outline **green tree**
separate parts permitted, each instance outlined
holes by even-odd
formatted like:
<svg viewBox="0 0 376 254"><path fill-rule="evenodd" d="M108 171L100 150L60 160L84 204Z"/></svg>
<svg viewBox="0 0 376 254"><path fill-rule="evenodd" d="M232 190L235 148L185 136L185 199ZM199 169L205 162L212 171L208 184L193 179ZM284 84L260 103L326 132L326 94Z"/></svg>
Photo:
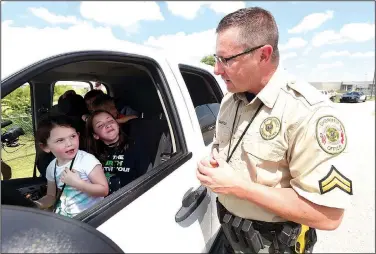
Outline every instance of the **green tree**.
<svg viewBox="0 0 376 254"><path fill-rule="evenodd" d="M210 55L208 55L201 59L201 62L206 64L209 65L213 66L213 68L215 64L215 60L214 56Z"/></svg>
<svg viewBox="0 0 376 254"><path fill-rule="evenodd" d="M4 98L3 97L1 104L2 109L1 111L3 119L12 115L21 115L30 114L31 106L30 87L28 84L18 88Z"/></svg>
<svg viewBox="0 0 376 254"><path fill-rule="evenodd" d="M57 104L59 97L67 91L69 90L73 90L78 94L82 96L84 96L88 91L88 89L86 88L74 88L70 85L61 84L54 86L53 104L53 105Z"/></svg>

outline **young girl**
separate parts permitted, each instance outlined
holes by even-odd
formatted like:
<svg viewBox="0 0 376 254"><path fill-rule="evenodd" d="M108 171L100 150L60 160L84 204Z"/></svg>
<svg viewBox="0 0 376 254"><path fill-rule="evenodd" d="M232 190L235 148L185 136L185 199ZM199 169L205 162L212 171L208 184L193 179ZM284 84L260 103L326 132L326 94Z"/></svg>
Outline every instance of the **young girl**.
<svg viewBox="0 0 376 254"><path fill-rule="evenodd" d="M110 193L124 186L145 173L150 161L146 156L139 156L144 154L142 150L143 148L140 142L137 143L126 137L124 133L120 130L119 124L113 116L113 115L106 111L100 110L93 112L86 122L87 143L86 146L89 152L94 154L101 161L108 180L109 181Z"/></svg>
<svg viewBox="0 0 376 254"><path fill-rule="evenodd" d="M36 139L43 151L47 153L52 153L55 157L48 166L46 170L47 186L47 195L35 202L39 208L44 209L51 207L57 200L56 213L66 216L72 217L89 208L108 194L109 188L100 162L93 155L79 149L79 134L74 127L72 119L64 115L49 115L39 122L36 134ZM57 190L61 191L63 187L63 191L60 195Z"/></svg>

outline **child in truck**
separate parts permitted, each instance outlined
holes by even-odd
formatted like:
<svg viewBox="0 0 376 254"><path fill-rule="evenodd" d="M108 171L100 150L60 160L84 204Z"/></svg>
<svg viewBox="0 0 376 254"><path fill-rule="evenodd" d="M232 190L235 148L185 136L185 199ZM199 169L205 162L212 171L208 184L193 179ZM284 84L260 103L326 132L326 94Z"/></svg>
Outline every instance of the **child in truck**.
<svg viewBox="0 0 376 254"><path fill-rule="evenodd" d="M125 115L121 114L116 108L114 98L106 94L102 94L102 95L97 96L93 102L92 103L92 107L93 111L102 110L109 112L116 120L119 123L125 123L130 120L138 117L136 112L130 108L128 106L128 111L132 113Z"/></svg>
<svg viewBox="0 0 376 254"><path fill-rule="evenodd" d="M39 122L36 134L36 139L39 145L44 152L53 154L56 158L51 161L46 170L47 186L47 194L39 200L33 202L41 209L49 208L54 205L55 212L64 216L73 217L78 214L87 209L108 195L109 188L100 162L95 156L79 149L79 134L74 127L72 119L65 115L56 114L58 115L48 115Z"/></svg>
<svg viewBox="0 0 376 254"><path fill-rule="evenodd" d="M148 155L144 152L145 148L141 142L137 142L126 136L112 114L106 111L100 110L92 113L86 121L86 147L90 153L94 154L101 162L104 168L105 173L108 180L111 193L126 185L146 172L150 162Z"/></svg>

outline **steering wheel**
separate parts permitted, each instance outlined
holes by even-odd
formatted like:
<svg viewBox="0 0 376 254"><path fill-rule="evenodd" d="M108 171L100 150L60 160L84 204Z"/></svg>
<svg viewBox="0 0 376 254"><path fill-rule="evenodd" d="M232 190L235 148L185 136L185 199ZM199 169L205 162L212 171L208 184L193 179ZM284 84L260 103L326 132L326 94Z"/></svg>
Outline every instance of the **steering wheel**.
<svg viewBox="0 0 376 254"><path fill-rule="evenodd" d="M1 187L1 204L4 205L12 205L26 207L30 207L37 208L37 205L31 200L23 196L19 191L15 189L11 186L6 184L2 180Z"/></svg>

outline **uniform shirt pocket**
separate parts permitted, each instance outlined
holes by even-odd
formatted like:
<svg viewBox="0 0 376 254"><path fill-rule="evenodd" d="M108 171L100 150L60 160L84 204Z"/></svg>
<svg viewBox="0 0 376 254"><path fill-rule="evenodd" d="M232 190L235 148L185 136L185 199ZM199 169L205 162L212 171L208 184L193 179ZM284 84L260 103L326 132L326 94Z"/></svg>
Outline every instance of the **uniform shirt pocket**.
<svg viewBox="0 0 376 254"><path fill-rule="evenodd" d="M218 126L217 135L216 137L218 141L220 144L227 143L230 139L231 131L228 125L228 124L219 123Z"/></svg>
<svg viewBox="0 0 376 254"><path fill-rule="evenodd" d="M245 140L242 144L242 148L245 161L246 160L249 172L253 181L267 186L274 187L281 182L282 176L283 178L283 173L280 169L280 165L285 157L286 149L280 144L276 141L272 140L271 141L259 140L253 142L250 140ZM253 166L250 165L251 162Z"/></svg>

